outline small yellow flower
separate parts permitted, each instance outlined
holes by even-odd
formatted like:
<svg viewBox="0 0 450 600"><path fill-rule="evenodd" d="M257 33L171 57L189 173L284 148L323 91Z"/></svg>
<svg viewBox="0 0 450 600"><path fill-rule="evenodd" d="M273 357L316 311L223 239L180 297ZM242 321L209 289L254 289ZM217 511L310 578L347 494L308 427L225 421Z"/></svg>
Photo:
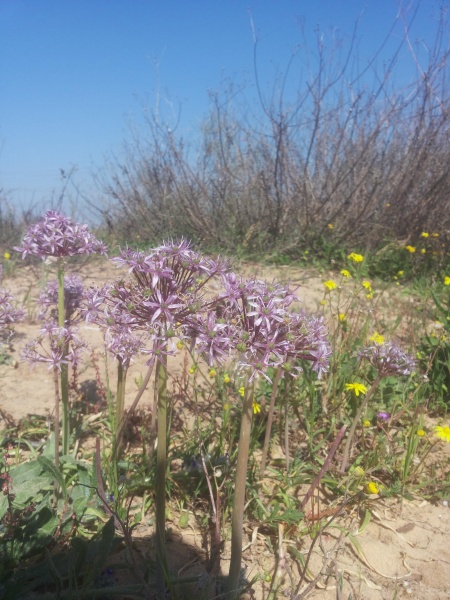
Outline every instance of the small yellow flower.
<svg viewBox="0 0 450 600"><path fill-rule="evenodd" d="M371 426L371 422L369 420L365 420L363 421L363 425L365 428L369 428Z"/></svg>
<svg viewBox="0 0 450 600"><path fill-rule="evenodd" d="M346 278L352 278L352 277L351 273L347 270L346 269L342 269L340 272L341 275Z"/></svg>
<svg viewBox="0 0 450 600"><path fill-rule="evenodd" d="M373 341L376 345L380 345L384 344L384 336L375 331L373 335L369 337L369 341Z"/></svg>
<svg viewBox="0 0 450 600"><path fill-rule="evenodd" d="M417 434L419 437L423 437L427 434L426 433L423 429L419 429L418 431L417 429Z"/></svg>
<svg viewBox="0 0 450 600"><path fill-rule="evenodd" d="M371 283L368 281L363 281L362 284L363 287L369 291L372 291Z"/></svg>
<svg viewBox="0 0 450 600"><path fill-rule="evenodd" d="M365 489L366 493L371 494L378 494L380 490L379 489L379 488L375 482L371 481L372 482L367 483L365 487Z"/></svg>
<svg viewBox="0 0 450 600"><path fill-rule="evenodd" d="M425 248L421 248L420 252L422 253L420 254L425 254L426 253L426 249Z"/></svg>
<svg viewBox="0 0 450 600"><path fill-rule="evenodd" d="M450 286L450 276L445 276L444 281L444 285L448 286L449 284Z"/></svg>
<svg viewBox="0 0 450 600"><path fill-rule="evenodd" d="M408 252L413 253L417 252L416 251L416 248L414 246L408 245L406 246L405 247L405 248Z"/></svg>
<svg viewBox="0 0 450 600"><path fill-rule="evenodd" d="M345 322L347 319L346 314L344 313L339 313L338 318L339 316L339 321L341 322Z"/></svg>
<svg viewBox="0 0 450 600"><path fill-rule="evenodd" d="M350 260L356 263L360 263L363 262L364 258L362 255L355 253L352 252L346 257Z"/></svg>
<svg viewBox="0 0 450 600"><path fill-rule="evenodd" d="M197 368L197 366L196 365L192 365L190 369L189 368L189 372L190 374L194 374L196 372Z"/></svg>
<svg viewBox="0 0 450 600"><path fill-rule="evenodd" d="M260 413L261 411L261 407L257 402L253 402L252 406L253 408L253 413L256 414Z"/></svg>
<svg viewBox="0 0 450 600"><path fill-rule="evenodd" d="M439 233L432 233L432 235L431 233L432 237L436 237L435 238L439 237Z"/></svg>
<svg viewBox="0 0 450 600"><path fill-rule="evenodd" d="M366 293L366 298L370 300L371 299L372 299L374 294L373 293L372 291L371 293L367 294Z"/></svg>
<svg viewBox="0 0 450 600"><path fill-rule="evenodd" d="M435 436L444 441L450 443L450 427L448 426L437 426L434 428L435 434Z"/></svg>
<svg viewBox="0 0 450 600"><path fill-rule="evenodd" d="M363 477L365 474L365 472L363 468L359 466L358 466L352 471L352 475L358 477Z"/></svg>
<svg viewBox="0 0 450 600"><path fill-rule="evenodd" d="M183 343L181 341L177 341L179 342L176 345L177 349L180 350L183 348Z"/></svg>
<svg viewBox="0 0 450 600"><path fill-rule="evenodd" d="M217 375L217 373L215 369L213 368L211 368L208 373L209 377L211 378L215 378Z"/></svg>
<svg viewBox="0 0 450 600"><path fill-rule="evenodd" d="M386 207L390 207L392 205L390 203L386 203L385 205Z"/></svg>
<svg viewBox="0 0 450 600"><path fill-rule="evenodd" d="M421 235L421 237L426 238L428 238L429 237L429 233L425 232L422 232Z"/></svg>
<svg viewBox="0 0 450 600"><path fill-rule="evenodd" d="M328 229L332 230L333 228L334 230L334 225L330 223L330 224L327 225Z"/></svg>
<svg viewBox="0 0 450 600"><path fill-rule="evenodd" d="M3 256L5 260L9 260L11 257L10 253L6 252L5 252Z"/></svg>
<svg viewBox="0 0 450 600"><path fill-rule="evenodd" d="M404 272L405 271L401 270L399 271L398 271L397 275L399 276L403 276Z"/></svg>
<svg viewBox="0 0 450 600"><path fill-rule="evenodd" d="M332 280L328 280L322 283L329 291L333 290L337 288L337 284Z"/></svg>
<svg viewBox="0 0 450 600"><path fill-rule="evenodd" d="M363 384L356 382L352 383L348 383L344 385L346 385L346 390L349 391L354 391L355 395L359 397L359 394L365 395L367 391L367 387Z"/></svg>
<svg viewBox="0 0 450 600"><path fill-rule="evenodd" d="M228 374L226 372L223 377L223 382L226 384L230 383L231 380Z"/></svg>
<svg viewBox="0 0 450 600"><path fill-rule="evenodd" d="M242 386L241 386L238 391L238 392L240 396L244 397L245 393L245 388Z"/></svg>
<svg viewBox="0 0 450 600"><path fill-rule="evenodd" d="M326 300L322 300L321 302L320 300L320 305L325 306L326 304Z"/></svg>

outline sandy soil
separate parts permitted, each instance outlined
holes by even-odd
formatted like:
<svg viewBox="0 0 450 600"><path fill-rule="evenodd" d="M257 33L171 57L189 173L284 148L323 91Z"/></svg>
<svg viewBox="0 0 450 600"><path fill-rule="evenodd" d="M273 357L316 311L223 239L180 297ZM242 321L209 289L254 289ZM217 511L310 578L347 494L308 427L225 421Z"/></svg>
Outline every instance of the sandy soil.
<svg viewBox="0 0 450 600"><path fill-rule="evenodd" d="M371 523L360 534L361 515L349 513L339 522L353 532L355 544L345 537L337 542L340 531L331 529L324 535L312 554L310 569L314 576L323 571L317 584L307 596L314 599L350 599L379 600L399 598L438 600L450 597L450 512L448 506L431 504L422 500L374 499ZM39 292L39 270L21 269L14 276L3 281L3 286L26 303L29 318L18 326L13 345L15 366L0 365L0 407L4 417L18 420L30 414L51 415L53 408L53 394L52 379L45 366L37 366L32 370L20 360L20 351L25 341L36 335L39 328L34 300ZM241 264L241 271L268 279L289 280L300 287L299 294L303 300L305 308L313 310L323 296L323 280L291 267L264 268ZM274 557L262 534L257 531L256 525L245 529L249 547L244 553L247 578L273 572ZM185 562L192 553L194 563L200 563L203 556L203 544L199 534L191 528L180 530L173 521L173 538L169 543L175 552L176 547L191 548L182 555ZM114 277L118 271L108 262L97 262L79 269L79 274L88 285L99 284ZM80 383L88 390L90 385L95 388L96 373L91 362L80 374ZM79 333L90 343L101 348L101 337L94 327L82 326ZM289 591L296 587L299 578L298 571L286 574L284 587L287 593L278 596L292 598ZM259 583L248 597L259 599L267 598L269 584ZM128 381L138 379L146 373L142 362L137 362L131 368ZM228 570L229 549L226 545L222 562L223 572ZM298 547L294 535L285 544L285 552L289 546ZM125 402L129 405L135 395L131 385ZM137 533L144 538L152 532L144 526ZM450 453L448 448L443 448L444 460L449 461ZM336 575L342 582L342 589L336 588Z"/></svg>

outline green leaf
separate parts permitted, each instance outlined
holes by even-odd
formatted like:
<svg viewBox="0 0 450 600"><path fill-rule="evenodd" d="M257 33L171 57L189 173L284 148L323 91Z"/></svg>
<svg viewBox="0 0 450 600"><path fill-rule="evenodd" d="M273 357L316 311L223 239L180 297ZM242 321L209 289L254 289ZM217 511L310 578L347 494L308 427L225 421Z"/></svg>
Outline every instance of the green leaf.
<svg viewBox="0 0 450 600"><path fill-rule="evenodd" d="M60 471L54 464L50 459L43 455L37 458L37 460L44 470L51 474L54 480L56 480L63 493L64 497L67 498L67 490L65 482L63 477Z"/></svg>

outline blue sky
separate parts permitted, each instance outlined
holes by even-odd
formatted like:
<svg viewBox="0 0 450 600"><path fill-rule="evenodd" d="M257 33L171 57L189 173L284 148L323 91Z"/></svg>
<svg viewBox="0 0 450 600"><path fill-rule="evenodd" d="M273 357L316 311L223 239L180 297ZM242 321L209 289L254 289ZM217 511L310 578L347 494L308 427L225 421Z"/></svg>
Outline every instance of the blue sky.
<svg viewBox="0 0 450 600"><path fill-rule="evenodd" d="M302 30L309 48L314 49L315 32L319 27L327 40L333 29L348 42L356 20L361 18L354 55L357 65L365 66L391 28L400 8L395 0L189 0L0 0L0 185L13 207L25 207L34 202L49 202L61 189L60 169L76 168L75 180L87 194L97 194L91 183L91 174L101 168L112 154L120 157L123 141L129 137L129 124L141 125L144 106L153 111L158 106L168 124L180 113L180 130L188 139L195 136L208 107L208 90L217 90L226 79L247 83L247 94L254 94L253 47L250 13L258 36L258 61L262 90L269 93L276 72L285 69L294 48L303 43ZM438 6L430 0L423 0L411 31L411 42L418 42L421 60L426 60L427 48L432 45ZM292 87L314 64L314 58L301 50L291 71ZM378 59L380 65L399 43L403 34L402 22L398 20L388 45ZM413 60L405 46L399 58L399 78L414 72Z"/></svg>

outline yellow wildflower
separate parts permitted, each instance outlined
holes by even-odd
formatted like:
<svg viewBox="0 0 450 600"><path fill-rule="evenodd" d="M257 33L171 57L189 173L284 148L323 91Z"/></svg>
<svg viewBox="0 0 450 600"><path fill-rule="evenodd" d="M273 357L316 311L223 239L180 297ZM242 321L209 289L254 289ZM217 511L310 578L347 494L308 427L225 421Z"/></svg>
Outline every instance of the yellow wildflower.
<svg viewBox="0 0 450 600"><path fill-rule="evenodd" d="M334 230L334 225L330 223L330 224L327 225L328 229L332 230L333 228Z"/></svg>
<svg viewBox="0 0 450 600"><path fill-rule="evenodd" d="M425 232L422 232L421 235L421 237L426 238L428 238L429 237L429 233Z"/></svg>
<svg viewBox="0 0 450 600"><path fill-rule="evenodd" d="M422 253L420 254L425 254L426 253L426 249L425 248L421 248L420 252Z"/></svg>
<svg viewBox="0 0 450 600"><path fill-rule="evenodd" d="M417 252L416 251L416 248L414 246L408 245L406 246L405 247L405 248L408 252L413 253Z"/></svg>
<svg viewBox="0 0 450 600"><path fill-rule="evenodd" d="M253 413L256 414L260 413L261 411L261 407L258 403L254 401L252 405L253 409Z"/></svg>
<svg viewBox="0 0 450 600"><path fill-rule="evenodd" d="M376 345L380 345L384 344L384 336L375 331L373 335L369 337L369 341L373 341Z"/></svg>
<svg viewBox="0 0 450 600"><path fill-rule="evenodd" d="M434 428L435 434L435 436L444 441L450 443L450 427L448 426L437 426Z"/></svg>
<svg viewBox="0 0 450 600"><path fill-rule="evenodd" d="M339 321L341 322L345 322L347 318L345 313L339 313L338 318L339 316Z"/></svg>
<svg viewBox="0 0 450 600"><path fill-rule="evenodd" d="M357 477L363 477L365 473L364 469L362 467L358 466L352 471L352 475L356 476Z"/></svg>
<svg viewBox="0 0 450 600"><path fill-rule="evenodd" d="M450 276L445 276L444 281L444 285L450 285Z"/></svg>
<svg viewBox="0 0 450 600"><path fill-rule="evenodd" d="M360 263L363 262L364 258L362 255L355 253L352 252L346 257L350 260L356 263Z"/></svg>
<svg viewBox="0 0 450 600"><path fill-rule="evenodd" d="M363 281L362 284L363 287L369 291L372 291L371 283L368 281Z"/></svg>
<svg viewBox="0 0 450 600"><path fill-rule="evenodd" d="M223 377L223 382L226 384L230 383L231 380L228 374L226 372Z"/></svg>
<svg viewBox="0 0 450 600"><path fill-rule="evenodd" d="M179 342L176 345L177 349L180 350L183 348L183 343L181 341L177 341Z"/></svg>
<svg viewBox="0 0 450 600"><path fill-rule="evenodd" d="M392 205L390 203L386 203L385 205L386 207L390 207Z"/></svg>
<svg viewBox="0 0 450 600"><path fill-rule="evenodd" d="M426 433L423 429L419 429L418 431L417 429L417 434L419 437L423 437L427 434Z"/></svg>
<svg viewBox="0 0 450 600"><path fill-rule="evenodd" d="M366 298L370 300L371 299L372 299L374 294L373 293L373 292L366 294Z"/></svg>
<svg viewBox="0 0 450 600"><path fill-rule="evenodd" d="M245 393L245 388L242 386L241 386L238 391L238 392L240 396L244 397Z"/></svg>
<svg viewBox="0 0 450 600"><path fill-rule="evenodd" d="M367 483L365 487L365 489L366 493L371 494L378 494L380 490L379 489L379 488L375 482L371 481L372 482Z"/></svg>
<svg viewBox="0 0 450 600"><path fill-rule="evenodd" d="M320 305L325 306L326 304L326 300L322 300L321 302L320 300Z"/></svg>
<svg viewBox="0 0 450 600"><path fill-rule="evenodd" d="M3 255L5 260L9 260L11 257L10 253L6 252L5 251L4 255Z"/></svg>
<svg viewBox="0 0 450 600"><path fill-rule="evenodd" d="M431 233L432 237L436 237L435 238L439 237L439 233L432 233L432 235Z"/></svg>
<svg viewBox="0 0 450 600"><path fill-rule="evenodd" d="M189 372L190 374L194 374L196 372L197 368L197 367L198 366L194 365L189 369Z"/></svg>
<svg viewBox="0 0 450 600"><path fill-rule="evenodd" d="M401 270L399 271L398 271L397 275L399 276L403 276L404 272L405 271Z"/></svg>
<svg viewBox="0 0 450 600"><path fill-rule="evenodd" d="M363 426L366 428L368 428L372 425L371 424L370 420L364 420L363 422Z"/></svg>
<svg viewBox="0 0 450 600"><path fill-rule="evenodd" d="M337 288L337 284L332 280L328 280L322 283L329 291L333 290Z"/></svg>
<svg viewBox="0 0 450 600"><path fill-rule="evenodd" d="M215 369L213 368L211 368L208 373L209 377L211 378L215 378L217 375L217 373Z"/></svg>
<svg viewBox="0 0 450 600"><path fill-rule="evenodd" d="M352 276L348 270L344 269L343 268L340 272L341 275L346 278L351 278Z"/></svg>
<svg viewBox="0 0 450 600"><path fill-rule="evenodd" d="M365 395L367 391L367 387L363 384L356 382L352 383L348 383L344 385L346 385L346 390L349 391L354 391L355 395L359 397L359 394Z"/></svg>

